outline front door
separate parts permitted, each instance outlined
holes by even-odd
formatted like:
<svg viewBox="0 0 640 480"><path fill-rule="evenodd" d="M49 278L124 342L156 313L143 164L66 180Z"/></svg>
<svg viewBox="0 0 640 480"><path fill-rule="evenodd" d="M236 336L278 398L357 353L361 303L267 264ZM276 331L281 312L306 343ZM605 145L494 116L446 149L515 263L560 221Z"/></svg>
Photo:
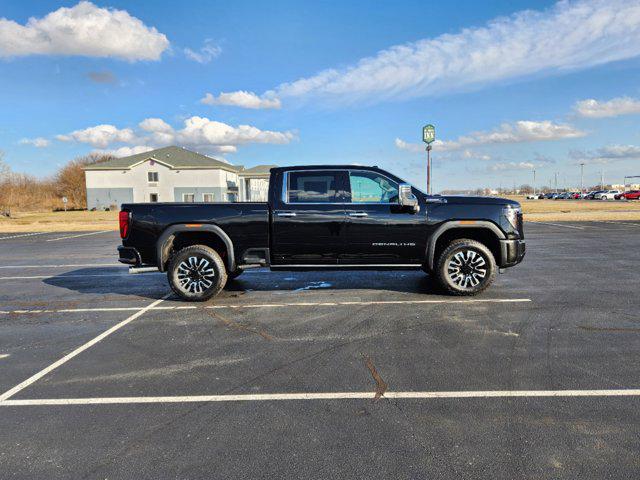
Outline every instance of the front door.
<svg viewBox="0 0 640 480"><path fill-rule="evenodd" d="M372 170L350 170L345 204L346 220L346 235L347 247L344 254L340 256L339 264L364 265L421 265L425 258L427 233L426 216L426 208L422 204L420 211L416 213L408 208L399 206L398 195L398 183L382 174Z"/></svg>
<svg viewBox="0 0 640 480"><path fill-rule="evenodd" d="M298 266L331 265L337 264L338 257L345 252L345 238L344 234L345 216L343 193L347 176L344 170L301 170L285 172L283 176L283 195L274 202L272 225L272 266L294 265Z"/></svg>

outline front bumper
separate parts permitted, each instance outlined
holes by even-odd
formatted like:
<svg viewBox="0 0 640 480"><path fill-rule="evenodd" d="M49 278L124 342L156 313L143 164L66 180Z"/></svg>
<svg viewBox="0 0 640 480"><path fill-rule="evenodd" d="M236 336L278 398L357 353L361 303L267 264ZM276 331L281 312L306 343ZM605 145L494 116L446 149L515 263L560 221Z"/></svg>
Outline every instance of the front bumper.
<svg viewBox="0 0 640 480"><path fill-rule="evenodd" d="M141 266L142 264L141 257L139 253L136 249L132 247L118 246L117 248L119 255L119 262L129 265L136 266Z"/></svg>
<svg viewBox="0 0 640 480"><path fill-rule="evenodd" d="M521 262L525 256L526 250L526 245L524 240L500 240L501 256L499 267L501 268L505 268L513 266Z"/></svg>

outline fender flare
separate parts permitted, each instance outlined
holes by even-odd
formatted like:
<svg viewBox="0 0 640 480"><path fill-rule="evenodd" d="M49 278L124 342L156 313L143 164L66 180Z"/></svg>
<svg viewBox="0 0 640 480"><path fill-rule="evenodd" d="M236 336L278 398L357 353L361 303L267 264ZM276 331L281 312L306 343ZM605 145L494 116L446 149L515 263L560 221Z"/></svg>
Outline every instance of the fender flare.
<svg viewBox="0 0 640 480"><path fill-rule="evenodd" d="M498 240L503 240L507 238L503 231L493 222L485 220L454 220L452 221L447 221L440 225L433 233L428 240L426 254L426 264L429 270L433 270L434 264L435 249L438 240L441 235L448 230L465 228L478 228L487 229L493 232L496 236Z"/></svg>
<svg viewBox="0 0 640 480"><path fill-rule="evenodd" d="M169 252L177 233L186 232L207 232L218 237L225 245L227 254L226 265L229 271L235 271L236 266L233 243L224 230L216 225L206 224L197 225L183 224L174 224L165 229L159 238L156 243L156 254L158 270L165 271L165 265L168 259Z"/></svg>

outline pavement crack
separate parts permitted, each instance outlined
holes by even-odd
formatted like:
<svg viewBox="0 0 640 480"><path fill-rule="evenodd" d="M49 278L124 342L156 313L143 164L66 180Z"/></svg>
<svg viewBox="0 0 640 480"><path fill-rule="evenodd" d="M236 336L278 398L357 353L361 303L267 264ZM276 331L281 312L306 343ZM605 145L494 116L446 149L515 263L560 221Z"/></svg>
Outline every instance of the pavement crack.
<svg viewBox="0 0 640 480"><path fill-rule="evenodd" d="M215 318L225 325L236 330L250 333L255 334L260 336L266 340L271 341L273 340L273 336L270 335L265 331L261 329L260 330L252 328L230 320L226 318L220 314L216 312L208 312L211 316Z"/></svg>
<svg viewBox="0 0 640 480"><path fill-rule="evenodd" d="M365 364L369 370L376 384L374 400L375 401L382 397L387 390L388 386L381 376L378 372L372 360L368 355L362 354L362 355L365 360Z"/></svg>

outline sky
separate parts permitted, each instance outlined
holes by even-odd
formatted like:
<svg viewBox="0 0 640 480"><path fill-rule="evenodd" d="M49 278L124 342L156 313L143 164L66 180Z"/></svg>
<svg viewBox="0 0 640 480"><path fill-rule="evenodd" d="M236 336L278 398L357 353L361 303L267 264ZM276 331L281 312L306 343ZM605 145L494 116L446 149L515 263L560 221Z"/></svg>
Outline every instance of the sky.
<svg viewBox="0 0 640 480"><path fill-rule="evenodd" d="M426 152L420 136L423 124L435 124L437 138L432 150L434 191L529 184L546 185L580 187L582 162L585 186L598 183L602 174L606 183L621 183L625 175L640 175L640 0L530 1L316 1L129 1L0 1L0 149L11 169L45 178L74 157L94 152L109 152L120 156L175 144L239 165L375 164L423 188L426 183Z"/></svg>

